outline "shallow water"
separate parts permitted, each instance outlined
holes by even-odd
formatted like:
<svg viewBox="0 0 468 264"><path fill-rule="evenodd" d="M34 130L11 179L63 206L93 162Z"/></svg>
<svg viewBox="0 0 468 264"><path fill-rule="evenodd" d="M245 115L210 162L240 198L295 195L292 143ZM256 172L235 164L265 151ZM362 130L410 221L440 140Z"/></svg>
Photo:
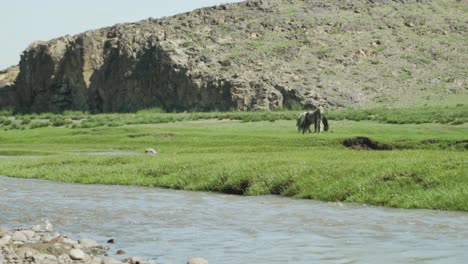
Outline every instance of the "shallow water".
<svg viewBox="0 0 468 264"><path fill-rule="evenodd" d="M464 263L468 257L468 213L464 212L421 210L405 210L352 204L326 203L308 200L298 200L273 196L247 197L197 192L189 192L130 186L86 185L59 183L46 181L0 177L0 227L29 227L49 220L56 230L77 239L87 237L92 238L103 244L112 237L118 243L111 245L110 254L121 248L132 256L143 256L154 260L158 263L185 263L189 257L203 256L211 263L254 263L258 264L283 263ZM125 256L113 256L121 259Z"/></svg>

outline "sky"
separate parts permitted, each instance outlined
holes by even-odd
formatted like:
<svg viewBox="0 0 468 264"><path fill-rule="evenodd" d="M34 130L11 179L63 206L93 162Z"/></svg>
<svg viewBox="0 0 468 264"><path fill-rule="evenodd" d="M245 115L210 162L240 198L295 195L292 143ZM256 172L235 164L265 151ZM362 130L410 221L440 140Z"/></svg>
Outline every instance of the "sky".
<svg viewBox="0 0 468 264"><path fill-rule="evenodd" d="M157 18L169 16L199 8L233 2L238 2L242 0L82 0L78 1L62 0L0 0L0 70L19 63L21 53L33 42L39 40L45 41L65 35L72 35L93 29L110 26L118 23L139 21L150 17Z"/></svg>

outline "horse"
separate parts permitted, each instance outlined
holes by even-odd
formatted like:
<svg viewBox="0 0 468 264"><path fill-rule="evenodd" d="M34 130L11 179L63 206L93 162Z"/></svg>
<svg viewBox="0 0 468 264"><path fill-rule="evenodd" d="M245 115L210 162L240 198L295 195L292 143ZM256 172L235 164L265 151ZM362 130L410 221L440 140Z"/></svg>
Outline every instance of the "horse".
<svg viewBox="0 0 468 264"><path fill-rule="evenodd" d="M303 135L307 130L310 134L311 132L310 127L313 122L314 126L314 133L320 133L323 129L323 131L327 131L329 130L329 126L328 121L324 114L324 110L322 107L318 107L315 111L311 112L310 111L302 113L300 115L296 123L297 128L298 126L298 131L302 131Z"/></svg>
<svg viewBox="0 0 468 264"><path fill-rule="evenodd" d="M304 112L300 114L297 120L296 124L298 131L299 132L303 130L303 125L305 120L306 114L309 112Z"/></svg>

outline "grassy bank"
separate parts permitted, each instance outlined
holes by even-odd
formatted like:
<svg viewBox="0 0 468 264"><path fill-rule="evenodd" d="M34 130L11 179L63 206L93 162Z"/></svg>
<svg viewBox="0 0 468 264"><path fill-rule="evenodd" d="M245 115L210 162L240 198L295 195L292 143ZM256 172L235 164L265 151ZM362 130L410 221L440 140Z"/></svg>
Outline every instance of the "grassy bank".
<svg viewBox="0 0 468 264"><path fill-rule="evenodd" d="M140 111L136 113L102 114L93 115L85 112L69 111L59 114L54 113L28 114L18 114L14 115L12 111L0 111L0 129L5 130L17 130L41 128L51 126L55 127L80 128L115 127L126 125L143 124L153 124L214 119L223 119L236 120L244 122L249 122L268 121L273 122L279 120L295 120L299 112L304 111L299 109L291 111L269 111L247 112L234 111L230 112L204 112L164 113L160 108L154 108ZM327 118L333 120L374 121L381 123L394 124L409 124L436 123L458 125L468 123L468 105L462 104L448 106L433 106L413 108L384 108L352 109L340 109L327 111Z"/></svg>
<svg viewBox="0 0 468 264"><path fill-rule="evenodd" d="M330 113L331 131L318 135L303 135L296 132L294 118L298 112L239 113L194 113L166 114L149 111L132 114L84 115L80 118L71 116L79 113L45 116L29 116L30 122L19 129L11 129L12 123L3 126L0 136L0 175L46 179L68 182L155 186L178 189L208 191L250 195L275 194L328 201L358 202L404 208L423 208L468 211L468 124L461 122L436 122L418 124L432 109L424 110L414 110L414 121L403 124L393 124L377 118L375 113L357 121L349 120L349 116L361 116L357 110L344 119L340 112ZM392 151L355 150L344 147L341 141L358 136L365 136L392 147ZM54 118L69 120L67 124L34 128L26 127L35 122L50 122ZM83 126L83 119L101 120L102 124L97 126ZM142 151L150 146L160 152L157 156L144 155ZM98 151L121 152L121 155L92 155ZM19 123L26 115L3 118ZM253 122L260 116L268 121ZM463 106L455 106L449 109L467 109ZM237 115L245 118L230 118Z"/></svg>

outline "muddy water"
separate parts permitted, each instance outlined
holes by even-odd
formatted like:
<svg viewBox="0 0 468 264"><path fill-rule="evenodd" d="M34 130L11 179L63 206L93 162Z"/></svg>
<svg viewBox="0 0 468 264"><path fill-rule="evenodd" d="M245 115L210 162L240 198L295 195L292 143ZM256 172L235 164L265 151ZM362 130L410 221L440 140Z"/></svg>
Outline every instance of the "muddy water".
<svg viewBox="0 0 468 264"><path fill-rule="evenodd" d="M285 263L464 263L468 257L468 213L424 210L403 210L351 204L327 203L270 196L260 197L245 197L208 193L176 191L141 187L67 184L44 181L0 177L0 227L29 227L49 219L56 229L75 238L90 237L104 244L111 237L118 243L111 245L111 254L120 248L133 256L138 255L153 259L158 263L184 263L190 257L203 256L211 263L254 263L258 264Z"/></svg>

